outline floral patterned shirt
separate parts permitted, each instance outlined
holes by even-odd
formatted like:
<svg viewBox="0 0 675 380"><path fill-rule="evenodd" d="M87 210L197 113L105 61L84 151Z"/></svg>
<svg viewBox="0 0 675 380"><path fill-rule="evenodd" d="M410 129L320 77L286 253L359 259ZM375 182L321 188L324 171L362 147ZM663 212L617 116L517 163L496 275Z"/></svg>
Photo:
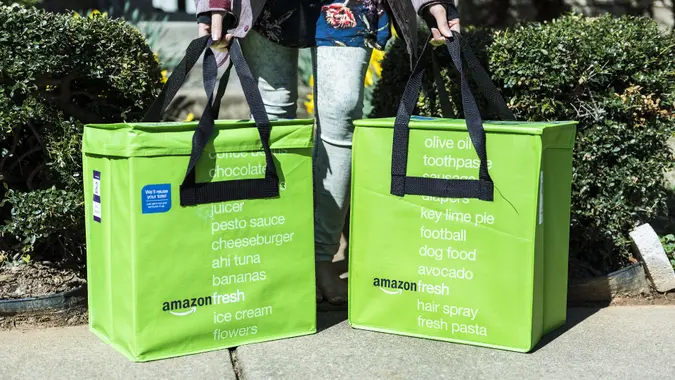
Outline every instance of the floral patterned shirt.
<svg viewBox="0 0 675 380"><path fill-rule="evenodd" d="M391 36L389 17L385 11L384 7L386 0L268 0L253 28L267 39L285 46L300 48L318 46L341 46L374 48L381 50Z"/></svg>

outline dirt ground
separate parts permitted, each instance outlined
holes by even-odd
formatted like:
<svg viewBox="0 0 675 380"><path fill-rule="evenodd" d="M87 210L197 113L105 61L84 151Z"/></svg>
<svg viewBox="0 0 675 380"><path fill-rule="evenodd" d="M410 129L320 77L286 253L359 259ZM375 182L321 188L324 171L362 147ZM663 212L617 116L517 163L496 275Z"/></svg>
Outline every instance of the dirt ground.
<svg viewBox="0 0 675 380"><path fill-rule="evenodd" d="M0 316L0 331L7 330L15 330L73 326L88 324L88 312L86 306L79 306L74 308L66 310L59 310L36 313L28 313L10 316Z"/></svg>
<svg viewBox="0 0 675 380"><path fill-rule="evenodd" d="M672 292L664 294L658 293L653 293L649 295L642 297L615 297L610 304L610 306L631 306L654 305L658 306L669 305L675 305L675 293Z"/></svg>
<svg viewBox="0 0 675 380"><path fill-rule="evenodd" d="M25 265L10 267L0 267L0 300L17 299L43 296L68 291L84 285L86 281L82 278L73 270L65 268L57 268L48 264L35 262Z"/></svg>
<svg viewBox="0 0 675 380"><path fill-rule="evenodd" d="M68 291L81 287L87 282L74 270L66 268L58 268L48 263L35 262L30 264L11 267L0 267L0 301L45 296ZM37 312L28 312L12 315L0 315L0 330L25 329L69 326L86 324L88 314L86 305L79 304L66 310L49 310Z"/></svg>

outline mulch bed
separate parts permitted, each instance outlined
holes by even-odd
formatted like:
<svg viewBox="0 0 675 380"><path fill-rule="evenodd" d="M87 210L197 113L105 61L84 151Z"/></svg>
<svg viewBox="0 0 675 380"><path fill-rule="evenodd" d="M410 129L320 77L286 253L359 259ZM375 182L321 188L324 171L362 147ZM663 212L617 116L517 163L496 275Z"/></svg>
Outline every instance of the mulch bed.
<svg viewBox="0 0 675 380"><path fill-rule="evenodd" d="M85 304L77 307L65 310L60 310L26 313L9 316L0 316L0 331L7 330L21 330L41 328L61 327L85 325L88 323L88 312Z"/></svg>
<svg viewBox="0 0 675 380"><path fill-rule="evenodd" d="M86 282L74 269L60 268L44 263L32 263L28 264L11 267L0 267L0 300L18 299L45 296L72 290L85 284Z"/></svg>
<svg viewBox="0 0 675 380"><path fill-rule="evenodd" d="M9 266L0 267L0 301L7 300L17 300L27 298L33 298L52 295L73 290L85 285L86 281L77 269L59 267L49 263L31 262L32 263L15 266ZM64 310L46 310L23 312L13 315L0 315L0 330L72 326L86 324L88 315L86 305L77 305Z"/></svg>
<svg viewBox="0 0 675 380"><path fill-rule="evenodd" d="M643 297L615 297L610 304L610 306L671 306L675 305L675 293L673 292L667 293L665 294L653 292L652 294L647 295Z"/></svg>

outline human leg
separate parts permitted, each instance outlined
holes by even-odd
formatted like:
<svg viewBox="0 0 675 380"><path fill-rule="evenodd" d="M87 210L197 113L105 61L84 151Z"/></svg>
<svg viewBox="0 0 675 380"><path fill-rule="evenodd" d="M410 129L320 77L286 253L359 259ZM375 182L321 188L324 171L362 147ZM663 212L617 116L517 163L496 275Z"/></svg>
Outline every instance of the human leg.
<svg viewBox="0 0 675 380"><path fill-rule="evenodd" d="M269 40L252 30L241 42L242 50L253 75L257 82L268 116L271 120L278 119L296 119L298 92L297 84L298 78L298 49L285 47Z"/></svg>
<svg viewBox="0 0 675 380"><path fill-rule="evenodd" d="M313 50L315 78L315 104L317 131L313 154L314 164L315 198L315 246L317 265L317 283L323 295L331 303L340 304L347 301L347 287L332 269L331 261L339 248L340 238L349 204L351 177L351 152L353 129L353 121L362 117L364 89L363 84L371 53L370 49L358 47L333 47L321 46Z"/></svg>

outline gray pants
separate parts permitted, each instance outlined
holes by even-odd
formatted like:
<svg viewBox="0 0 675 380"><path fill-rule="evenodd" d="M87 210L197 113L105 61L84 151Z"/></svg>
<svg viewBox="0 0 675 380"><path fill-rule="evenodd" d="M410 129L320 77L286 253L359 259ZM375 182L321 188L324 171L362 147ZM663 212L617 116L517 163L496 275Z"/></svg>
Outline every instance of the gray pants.
<svg viewBox="0 0 675 380"><path fill-rule="evenodd" d="M354 129L353 121L362 117L364 89L363 85L371 54L371 49L351 47L320 47L312 49L314 83L315 115L317 130L313 153L315 190L315 252L317 261L331 261L338 250L350 199L352 138ZM296 118L298 94L298 50L284 47L269 41L252 30L241 42L242 49L253 75L257 80L267 112L271 120L283 118L288 119Z"/></svg>

